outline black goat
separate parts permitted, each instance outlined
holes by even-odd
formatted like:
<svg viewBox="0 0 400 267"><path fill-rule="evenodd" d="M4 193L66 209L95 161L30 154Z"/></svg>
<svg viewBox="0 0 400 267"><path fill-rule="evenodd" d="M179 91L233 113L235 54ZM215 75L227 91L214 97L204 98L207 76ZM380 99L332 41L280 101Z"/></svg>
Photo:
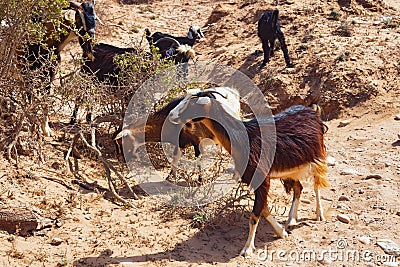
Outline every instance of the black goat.
<svg viewBox="0 0 400 267"><path fill-rule="evenodd" d="M50 80L45 88L45 92L49 92L51 84L56 76L55 68L59 65L61 58L60 54L63 48L76 36L78 37L81 48L82 48L84 57L93 59L93 40L95 32L95 21L97 17L94 11L94 0L92 3L88 2L79 3L70 1L69 9L74 11L74 18L69 18L66 13L59 29L56 28L57 26L51 23L43 22L46 29L46 35L44 43L34 43L28 44L27 49L18 55L21 61L25 59L28 63L27 65L23 64L21 67L23 73L32 70L42 69L42 75ZM44 135L51 136L51 130L48 125L47 108L43 108L44 118L41 127ZM39 16L32 16L33 23L42 23L42 18ZM54 37L55 31L59 31L58 37ZM83 37L87 34L90 38ZM55 55L55 60L51 55Z"/></svg>
<svg viewBox="0 0 400 267"><path fill-rule="evenodd" d="M94 60L86 60L81 69L83 73L94 74L98 81L102 82L106 82L111 85L118 86L118 74L120 73L120 69L114 59L116 55L122 55L126 53L132 53L136 52L136 48L122 48L107 44L101 43L94 46ZM160 42L169 43L169 49L165 51L166 57L169 57L177 63L183 63L187 62L194 57L195 53L193 49L185 45L181 45L175 40L168 37L164 37L155 42L156 46ZM76 103L71 119L70 124L75 124L79 105ZM87 117L87 121L90 121L91 115L90 112ZM145 54L150 57L153 56L149 53Z"/></svg>
<svg viewBox="0 0 400 267"><path fill-rule="evenodd" d="M220 104L209 97L209 91L204 94L189 95L181 102L188 102L179 109L174 109L169 116L169 121L175 124L182 124L194 121L203 124L208 128L218 141L231 155L235 163L235 174L240 175L243 182L252 186L255 191L255 200L252 213L249 222L249 237L240 255L251 255L255 249L254 242L256 227L262 214L280 237L284 238L288 236L287 232L271 215L267 200L271 179L279 179L286 180L285 187L287 191L294 190L294 196L287 223L288 227L296 223L298 206L302 189L300 179L313 175L314 181L314 189L316 196L316 208L317 220L324 220L323 211L320 198L320 188L329 186L326 176L326 154L323 136L325 129L318 113L311 108L300 106L294 106L273 117L254 118L248 121L243 121L233 118ZM275 131L270 130L275 127Z"/></svg>
<svg viewBox="0 0 400 267"><path fill-rule="evenodd" d="M261 17L258 22L258 35L262 42L263 54L264 52L264 58L261 66L264 67L269 61L270 56L272 56L274 52L274 48L275 40L278 38L282 49L287 67L291 67L293 66L290 60L287 47L283 33L281 30L278 15L279 17L279 12L277 9L273 11L269 10L265 11Z"/></svg>
<svg viewBox="0 0 400 267"><path fill-rule="evenodd" d="M145 29L146 37L150 45L154 44L156 42L160 39L166 37L175 39L179 44L184 45L188 45L192 48L196 41L197 40L205 37L199 26L190 26L188 33L186 37L176 37L169 34L158 32L156 32L152 34L151 33L149 29ZM169 49L170 45L167 43L163 42L159 42L156 46L162 51Z"/></svg>

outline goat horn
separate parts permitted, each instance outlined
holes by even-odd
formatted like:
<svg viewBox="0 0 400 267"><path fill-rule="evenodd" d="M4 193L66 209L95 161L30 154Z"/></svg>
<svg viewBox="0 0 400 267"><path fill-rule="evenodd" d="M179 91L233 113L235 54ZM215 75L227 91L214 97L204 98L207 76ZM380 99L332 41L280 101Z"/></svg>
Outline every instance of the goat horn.
<svg viewBox="0 0 400 267"><path fill-rule="evenodd" d="M100 18L96 15L95 14L96 21L97 19L99 23L104 26L105 25Z"/></svg>
<svg viewBox="0 0 400 267"><path fill-rule="evenodd" d="M220 92L213 90L210 90L206 91L202 91L192 96L195 97L202 97L206 96L211 93L215 93L220 95L221 96L226 99L226 96L222 95Z"/></svg>
<svg viewBox="0 0 400 267"><path fill-rule="evenodd" d="M161 38L154 43L154 45L155 45L162 41L169 41L176 44L178 46L180 46L180 44L176 39L169 37L164 37L162 38Z"/></svg>

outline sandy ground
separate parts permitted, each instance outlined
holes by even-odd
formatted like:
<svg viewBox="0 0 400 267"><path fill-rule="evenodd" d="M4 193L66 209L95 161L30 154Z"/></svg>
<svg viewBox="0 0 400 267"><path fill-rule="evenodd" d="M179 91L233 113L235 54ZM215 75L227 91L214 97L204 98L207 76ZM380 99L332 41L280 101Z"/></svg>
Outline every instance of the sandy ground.
<svg viewBox="0 0 400 267"><path fill-rule="evenodd" d="M396 0L378 1L356 0L348 7L338 5L348 1L329 1L316 4L312 0L280 1L281 19L289 50L295 64L294 68L285 70L282 52L277 51L266 68L259 70L259 64L262 60L261 45L256 35L256 20L264 9L276 7L269 2L241 1L181 1L139 1L133 4L123 4L108 0L98 0L98 14L108 26L100 26L98 39L119 46L129 46L133 39L139 40L146 27L155 30L185 34L191 24L205 25L209 22L215 23L206 33L207 41L195 46L199 61L212 61L228 65L244 72L259 86L272 106L278 111L293 104L309 104L316 99L325 110L324 116L329 129L325 139L328 155L336 160L334 166L329 166L328 178L332 188L323 191L323 205L328 217L326 222L314 222L315 199L311 182L305 182L299 213L299 224L285 240L278 239L264 219L259 224L255 242L258 254L248 259L238 256L247 238L251 201L242 201L234 208L222 210L223 201L196 208L179 208L167 206L143 194L132 209L112 203L100 166L91 159L80 159L80 175L96 185L94 190L88 190L71 183L73 177L62 158L67 146L61 139L61 133L47 140L45 164L22 155L19 168L0 158L0 205L25 206L42 217L58 222L27 237L0 231L0 266L283 266L380 266L394 260L376 244L378 239L389 239L400 245L400 121L394 119L400 112L399 50L400 26L386 27L380 16L391 16L399 21L400 4ZM292 198L285 194L279 181L273 181L270 197L274 215L279 222L284 223ZM351 32L350 38L337 35L333 31L348 21ZM199 226L193 218L197 214L209 214L209 219ZM311 249L315 253L316 259L295 259ZM343 14L338 21L328 19L332 8ZM346 214L350 219L349 224L337 220L337 214ZM69 64L69 52L64 55L64 66ZM115 161L116 166L125 173L124 165ZM347 126L338 127L344 120L351 121ZM72 44L69 51L78 51L76 44ZM130 195L122 190L120 194L129 199ZM47 178L58 178L59 182L51 181ZM277 256L279 249L287 253Z"/></svg>

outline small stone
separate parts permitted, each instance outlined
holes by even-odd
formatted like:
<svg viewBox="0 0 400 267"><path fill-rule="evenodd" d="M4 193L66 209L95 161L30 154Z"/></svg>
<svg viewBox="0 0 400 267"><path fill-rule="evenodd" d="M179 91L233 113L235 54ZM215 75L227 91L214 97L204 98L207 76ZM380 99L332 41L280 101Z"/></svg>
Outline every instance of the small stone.
<svg viewBox="0 0 400 267"><path fill-rule="evenodd" d="M344 127L348 125L349 123L350 125L351 120L344 120L340 121L340 122L338 126L339 127Z"/></svg>
<svg viewBox="0 0 400 267"><path fill-rule="evenodd" d="M349 223L350 221L350 219L347 215L343 214L338 214L337 217L338 220L344 223Z"/></svg>
<svg viewBox="0 0 400 267"><path fill-rule="evenodd" d="M216 56L217 56L224 53L228 51L228 48L224 46L221 47L216 49L214 53Z"/></svg>
<svg viewBox="0 0 400 267"><path fill-rule="evenodd" d="M361 236L357 238L357 240L364 244L369 245L371 240L369 237L365 236Z"/></svg>
<svg viewBox="0 0 400 267"><path fill-rule="evenodd" d="M336 162L335 158L331 156L329 156L326 158L326 162L328 166L335 166Z"/></svg>
<svg viewBox="0 0 400 267"><path fill-rule="evenodd" d="M343 195L339 197L339 201L350 201L350 198L348 196L344 195Z"/></svg>
<svg viewBox="0 0 400 267"><path fill-rule="evenodd" d="M61 220L57 219L56 218L55 223L56 227L60 228L63 224Z"/></svg>
<svg viewBox="0 0 400 267"><path fill-rule="evenodd" d="M370 174L372 175L367 175L364 180L373 179L382 179L383 177L381 175L377 174Z"/></svg>
<svg viewBox="0 0 400 267"><path fill-rule="evenodd" d="M395 120L400 120L400 114L396 114L394 117Z"/></svg>
<svg viewBox="0 0 400 267"><path fill-rule="evenodd" d="M56 246L60 245L63 241L61 238L53 238L50 243L52 245Z"/></svg>
<svg viewBox="0 0 400 267"><path fill-rule="evenodd" d="M389 239L378 239L376 244L383 249L386 254L394 255L396 256L400 256L400 249L396 243Z"/></svg>
<svg viewBox="0 0 400 267"><path fill-rule="evenodd" d="M329 258L325 258L319 261L319 262L324 265L330 265L334 262Z"/></svg>
<svg viewBox="0 0 400 267"><path fill-rule="evenodd" d="M399 265L399 263L394 261L393 262L389 261L388 262L384 262L383 265L383 266L398 267Z"/></svg>

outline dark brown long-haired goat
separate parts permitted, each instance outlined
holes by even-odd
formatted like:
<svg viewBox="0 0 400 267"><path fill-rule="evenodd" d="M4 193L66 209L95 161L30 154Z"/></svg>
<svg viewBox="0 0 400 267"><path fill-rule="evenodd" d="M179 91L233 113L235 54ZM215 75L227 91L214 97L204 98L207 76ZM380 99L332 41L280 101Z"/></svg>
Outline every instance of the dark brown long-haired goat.
<svg viewBox="0 0 400 267"><path fill-rule="evenodd" d="M320 198L320 188L329 186L326 176L326 165L325 161L326 155L323 136L325 128L317 112L311 108L302 106L293 106L273 117L254 118L247 121L238 120L229 115L221 105L209 97L210 92L187 95L182 102L186 104L170 112L169 121L175 124L181 124L193 121L204 124L218 140L221 145L231 154L235 163L235 173L239 175L244 183L251 185L255 192L255 201L249 223L250 229L248 239L240 255L251 255L255 249L254 242L256 227L262 214L280 237L284 238L288 236L287 232L271 215L267 200L271 179L281 179L286 181L285 188L289 189L293 188L294 196L287 223L288 226L296 224L298 206L302 188L300 179L313 175L314 181L314 188L316 196L316 208L317 220L324 220L323 211Z"/></svg>

